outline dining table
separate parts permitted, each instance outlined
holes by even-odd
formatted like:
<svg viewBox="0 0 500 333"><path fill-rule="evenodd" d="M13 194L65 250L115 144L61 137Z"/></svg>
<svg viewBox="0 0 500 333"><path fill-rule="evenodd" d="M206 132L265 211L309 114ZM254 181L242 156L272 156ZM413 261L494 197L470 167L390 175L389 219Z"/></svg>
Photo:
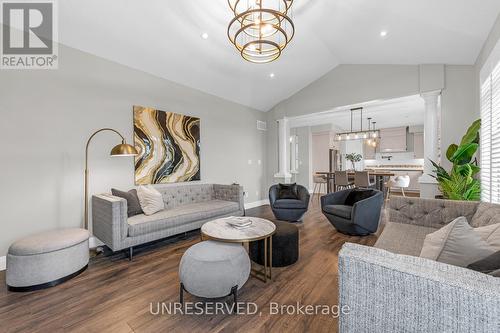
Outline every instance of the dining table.
<svg viewBox="0 0 500 333"><path fill-rule="evenodd" d="M369 176L375 177L377 189L381 191L385 194L385 178L396 176L394 172L387 170L366 170L369 174ZM335 176L334 178L335 171L326 171L322 172L316 172L316 175L326 176L327 180L327 192L330 193L336 188L335 183ZM349 177L354 179L355 171L347 171Z"/></svg>

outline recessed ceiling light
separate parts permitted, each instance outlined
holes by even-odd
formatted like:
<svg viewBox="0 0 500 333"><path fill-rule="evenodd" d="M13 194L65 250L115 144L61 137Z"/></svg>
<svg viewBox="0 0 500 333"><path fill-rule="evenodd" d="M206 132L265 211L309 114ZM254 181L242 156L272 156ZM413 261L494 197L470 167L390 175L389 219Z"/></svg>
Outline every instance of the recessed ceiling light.
<svg viewBox="0 0 500 333"><path fill-rule="evenodd" d="M385 30L383 30L380 32L380 36L382 37L386 37L388 34L389 33Z"/></svg>
<svg viewBox="0 0 500 333"><path fill-rule="evenodd" d="M204 32L206 33L202 33L201 36L202 38L206 40L206 38L207 40L209 36L208 33Z"/></svg>
<svg viewBox="0 0 500 333"><path fill-rule="evenodd" d="M269 76L270 78L274 78L275 76L275 74L274 73L270 73Z"/></svg>

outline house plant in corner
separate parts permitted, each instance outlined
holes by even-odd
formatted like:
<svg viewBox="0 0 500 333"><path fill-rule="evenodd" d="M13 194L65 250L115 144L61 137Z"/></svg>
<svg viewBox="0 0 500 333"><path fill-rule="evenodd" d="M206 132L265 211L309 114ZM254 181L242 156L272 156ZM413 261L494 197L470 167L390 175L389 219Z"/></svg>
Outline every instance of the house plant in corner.
<svg viewBox="0 0 500 333"><path fill-rule="evenodd" d="M349 153L351 154L346 154L346 159L352 163L352 169L355 170L355 164L356 162L360 162L362 159L362 155L358 153Z"/></svg>
<svg viewBox="0 0 500 333"><path fill-rule="evenodd" d="M453 164L449 172L435 162L431 160L431 162L435 168L435 175L430 175L438 181L439 188L445 199L453 200L480 201L480 182L476 177L480 170L477 160L475 156L479 146L479 132L481 125L481 120L479 119L472 123L463 137L459 145L455 144L451 144L446 151L446 157Z"/></svg>

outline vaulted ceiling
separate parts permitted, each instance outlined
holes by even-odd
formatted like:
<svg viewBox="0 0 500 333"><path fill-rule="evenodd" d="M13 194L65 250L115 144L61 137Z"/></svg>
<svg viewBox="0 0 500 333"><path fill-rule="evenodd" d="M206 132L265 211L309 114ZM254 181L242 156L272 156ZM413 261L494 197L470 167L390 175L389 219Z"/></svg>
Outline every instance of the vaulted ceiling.
<svg viewBox="0 0 500 333"><path fill-rule="evenodd" d="M147 0L65 0L59 2L59 38L61 43L214 95L261 110L266 111L323 75L339 64L420 64L424 63L473 64L500 10L500 0L295 0L293 7L293 19L296 26L296 35L279 60L269 64L252 64L243 60L229 41L226 33L231 14L226 0ZM387 31L387 37L380 37L380 31ZM208 33L208 39L201 38L202 33Z"/></svg>

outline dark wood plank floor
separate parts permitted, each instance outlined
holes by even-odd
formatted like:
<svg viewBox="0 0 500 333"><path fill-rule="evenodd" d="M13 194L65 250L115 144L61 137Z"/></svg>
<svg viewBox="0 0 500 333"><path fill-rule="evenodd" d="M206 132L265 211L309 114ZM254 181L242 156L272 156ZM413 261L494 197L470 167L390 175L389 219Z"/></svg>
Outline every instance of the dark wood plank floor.
<svg viewBox="0 0 500 333"><path fill-rule="evenodd" d="M4 272L0 272L0 332L222 332L337 332L337 320L331 316L321 315L269 315L269 303L274 302L282 304L317 304L336 305L338 296L338 252L344 242L352 242L371 245L376 241L376 236L362 237L349 237L336 232L321 213L315 198L303 222L298 224L300 232L300 259L294 266L273 269L274 281L266 284L252 277L239 292L239 302L256 302L260 311L254 315L154 315L150 313L150 304L160 302L176 302L178 298L178 266L182 255L188 247L199 241L199 232L193 232L183 239L167 240L138 249L132 263L125 259L123 254L92 258L88 269L78 277L54 288L30 293L13 293L6 290ZM247 211L247 215L275 219L268 205ZM186 295L186 301L199 301L192 296Z"/></svg>

